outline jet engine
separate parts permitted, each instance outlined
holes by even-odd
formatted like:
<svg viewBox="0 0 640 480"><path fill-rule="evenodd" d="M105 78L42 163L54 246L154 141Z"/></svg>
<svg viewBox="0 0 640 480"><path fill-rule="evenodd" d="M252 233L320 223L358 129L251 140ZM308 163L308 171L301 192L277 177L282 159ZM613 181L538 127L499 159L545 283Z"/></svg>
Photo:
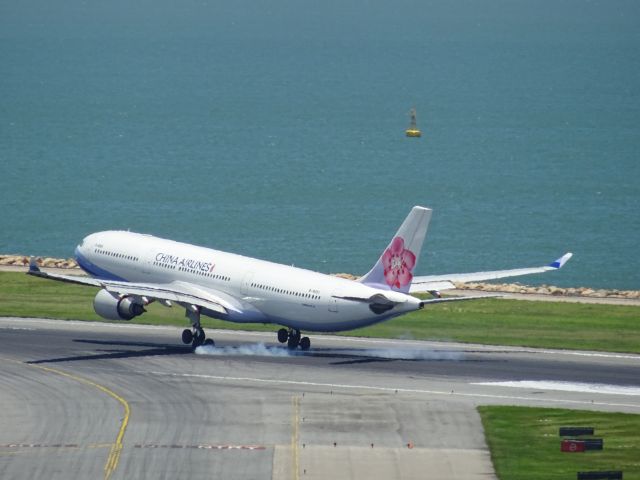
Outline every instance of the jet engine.
<svg viewBox="0 0 640 480"><path fill-rule="evenodd" d="M128 296L120 296L111 293L102 288L96 295L94 299L94 309L97 314L104 318L112 320L130 320L135 317L140 315L145 312L144 306L133 298Z"/></svg>

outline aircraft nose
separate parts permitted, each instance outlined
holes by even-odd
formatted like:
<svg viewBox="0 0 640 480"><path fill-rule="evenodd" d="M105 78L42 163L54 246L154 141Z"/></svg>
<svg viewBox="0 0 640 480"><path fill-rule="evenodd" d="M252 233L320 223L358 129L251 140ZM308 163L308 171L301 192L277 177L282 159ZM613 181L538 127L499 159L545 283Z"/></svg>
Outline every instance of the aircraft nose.
<svg viewBox="0 0 640 480"><path fill-rule="evenodd" d="M88 237L84 237L81 241L76 247L74 253L76 260L78 260L78 258L83 256Z"/></svg>
<svg viewBox="0 0 640 480"><path fill-rule="evenodd" d="M82 269L88 272L88 268L90 267L90 262L87 258L87 254L88 254L92 244L90 241L89 237L85 237L76 247L74 252L74 256L77 263Z"/></svg>

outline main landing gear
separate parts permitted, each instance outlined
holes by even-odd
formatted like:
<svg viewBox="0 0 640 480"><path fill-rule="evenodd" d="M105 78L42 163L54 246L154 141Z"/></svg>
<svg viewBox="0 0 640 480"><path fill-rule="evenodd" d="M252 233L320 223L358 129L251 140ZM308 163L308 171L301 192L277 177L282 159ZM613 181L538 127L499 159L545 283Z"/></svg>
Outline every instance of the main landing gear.
<svg viewBox="0 0 640 480"><path fill-rule="evenodd" d="M302 337L301 339L301 334L300 330L289 329L281 328L277 333L279 343L287 343L287 345L290 350L294 350L299 346L301 350L305 351L309 350L311 344L309 337Z"/></svg>
<svg viewBox="0 0 640 480"><path fill-rule="evenodd" d="M186 309L186 317L192 322L192 329L185 329L182 333L182 342L186 344L191 343L194 349L201 345L210 346L214 346L215 344L214 340L206 337L205 333L200 323L200 311L198 307L191 306Z"/></svg>
<svg viewBox="0 0 640 480"><path fill-rule="evenodd" d="M213 339L210 338L206 338L206 334L202 328L194 328L192 329L187 329L183 330L182 335L182 342L186 344L191 343L194 348L201 345L209 345L213 346L215 344Z"/></svg>

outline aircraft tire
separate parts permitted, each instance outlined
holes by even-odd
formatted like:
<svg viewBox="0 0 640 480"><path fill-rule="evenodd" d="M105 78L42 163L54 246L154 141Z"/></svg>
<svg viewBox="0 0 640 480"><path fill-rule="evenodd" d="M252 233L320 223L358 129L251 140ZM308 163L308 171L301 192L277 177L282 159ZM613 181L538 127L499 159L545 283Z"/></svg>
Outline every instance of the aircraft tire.
<svg viewBox="0 0 640 480"><path fill-rule="evenodd" d="M182 333L182 341L184 344L188 344L192 342L193 340L193 334L191 330L189 329L184 329Z"/></svg>
<svg viewBox="0 0 640 480"><path fill-rule="evenodd" d="M287 345L290 350L293 350L297 348L299 344L300 340L300 339L299 335L291 335L288 340Z"/></svg>
<svg viewBox="0 0 640 480"><path fill-rule="evenodd" d="M288 339L288 331L284 328L282 328L278 330L277 335L278 341L281 343L286 343Z"/></svg>
<svg viewBox="0 0 640 480"><path fill-rule="evenodd" d="M310 349L310 347L311 343L309 338L307 337L303 337L300 341L300 346L301 350L306 351Z"/></svg>
<svg viewBox="0 0 640 480"><path fill-rule="evenodd" d="M215 346L215 344L214 340L210 338L206 338L204 341L203 345L206 346L211 346L211 347Z"/></svg>
<svg viewBox="0 0 640 480"><path fill-rule="evenodd" d="M193 338L192 346L195 348L203 344L206 338L204 330L201 328L197 328L195 334Z"/></svg>

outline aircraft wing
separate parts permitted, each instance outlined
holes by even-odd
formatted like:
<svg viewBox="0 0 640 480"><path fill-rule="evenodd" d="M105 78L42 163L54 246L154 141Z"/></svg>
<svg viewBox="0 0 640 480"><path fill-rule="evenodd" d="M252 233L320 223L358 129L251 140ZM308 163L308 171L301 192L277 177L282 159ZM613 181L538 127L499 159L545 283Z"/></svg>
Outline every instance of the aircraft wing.
<svg viewBox="0 0 640 480"><path fill-rule="evenodd" d="M145 298L147 304L153 300L159 300L173 302L186 305L195 305L225 314L231 311L240 312L239 308L224 298L228 295L209 289L204 289L187 282L177 281L165 284L143 283L107 280L81 276L54 274L41 271L32 259L29 269L28 274L35 276L59 281L103 288L110 292L122 295L127 295Z"/></svg>
<svg viewBox="0 0 640 480"><path fill-rule="evenodd" d="M410 293L418 293L445 290L455 288L454 282L466 283L467 282L474 282L539 273L561 269L560 268L572 257L573 253L567 253L546 266L493 271L423 276L417 276L413 278Z"/></svg>

